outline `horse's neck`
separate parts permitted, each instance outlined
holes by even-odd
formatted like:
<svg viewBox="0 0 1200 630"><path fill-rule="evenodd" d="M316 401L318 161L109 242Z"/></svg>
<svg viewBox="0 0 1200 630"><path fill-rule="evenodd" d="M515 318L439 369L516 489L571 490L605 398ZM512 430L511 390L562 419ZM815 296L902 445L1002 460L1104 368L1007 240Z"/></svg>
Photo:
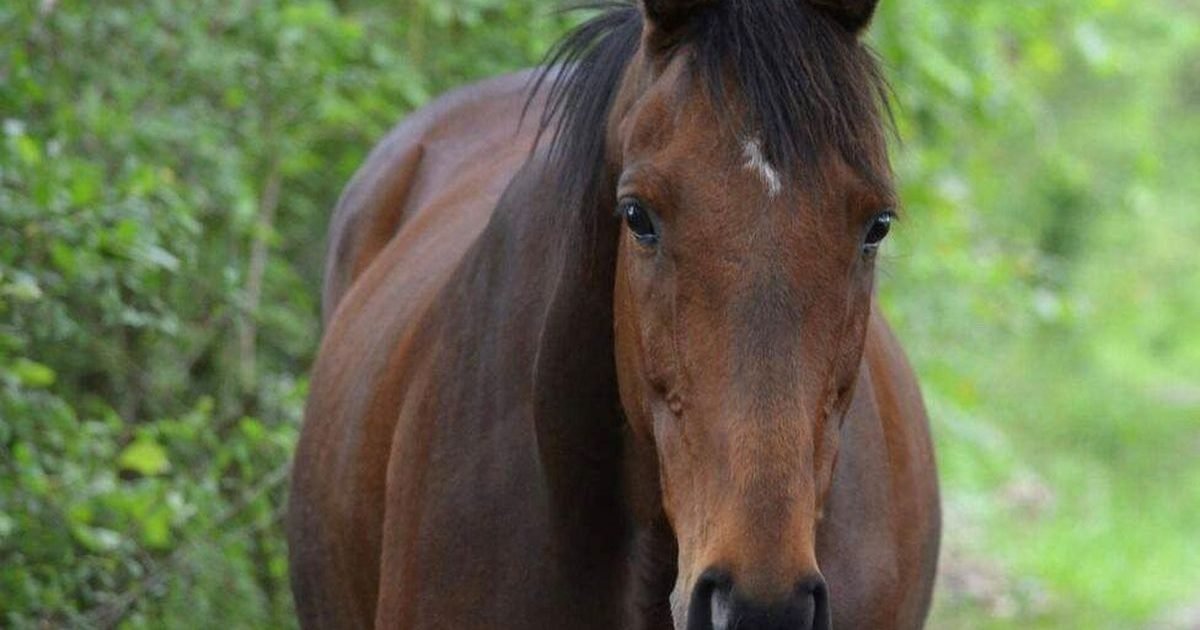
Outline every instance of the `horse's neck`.
<svg viewBox="0 0 1200 630"><path fill-rule="evenodd" d="M585 531L616 526L585 513L602 510L613 515L624 513L622 490L623 424L618 397L613 342L613 293L617 239L616 222L599 208L588 208L589 216L567 218L588 225L568 225L548 238L558 239L557 256L553 266L553 288L540 334L534 368L534 414L539 456L547 475L552 499L557 506L570 506L567 530L595 538L614 535L612 531Z"/></svg>
<svg viewBox="0 0 1200 630"><path fill-rule="evenodd" d="M445 327L446 334L458 335L464 327L471 330L462 337L479 346L466 355L487 365L469 371L482 381L456 383L462 396L478 396L480 391L494 390L491 399L504 401L506 409L524 409L505 430L531 433L539 469L548 527L567 580L578 584L583 599L592 603L602 615L606 598L619 598L636 618L620 622L619 627L662 627L669 619L666 597L674 581L675 542L666 523L635 525L626 493L628 473L623 413L619 403L614 351L613 295L619 227L610 210L616 199L602 199L581 213L556 206L546 175L532 163L516 175L500 201L492 219L467 258L457 287L449 287L465 320ZM508 398L513 395L525 398L518 403Z"/></svg>
<svg viewBox="0 0 1200 630"><path fill-rule="evenodd" d="M540 459L547 473L552 498L557 505L571 505L619 513L624 509L621 483L623 447L621 418L614 363L612 306L615 234L600 234L600 240L562 244L555 288L540 335L535 366L534 410ZM569 529L590 528L607 524L575 518ZM598 537L606 532L589 532Z"/></svg>
<svg viewBox="0 0 1200 630"><path fill-rule="evenodd" d="M623 598L629 571L625 564L631 536L624 482L623 419L618 398L613 345L613 292L618 225L600 201L583 216L563 216L574 211L556 206L545 176L532 163L517 174L501 199L492 219L468 257L461 286L448 289L463 298L456 307L473 329L465 335L487 345L500 344L503 350L474 355L484 364L471 371L479 382L456 383L463 396L478 396L483 389L505 402L505 430L529 440L527 447L536 456L538 485L525 490L537 494L536 502L548 511L533 521L545 524L561 579L577 588L581 605L596 606L596 615L613 614L612 598ZM595 219L586 228L571 223ZM450 325L445 334L457 335Z"/></svg>
<svg viewBox="0 0 1200 630"><path fill-rule="evenodd" d="M459 287L447 287L464 319L460 324L473 329L465 335L504 349L476 357L494 364L474 373L488 382L460 384L468 397L481 389L503 390L500 396L526 396L519 406L532 416L538 458L557 525L567 535L609 536L615 520L625 511L621 494L622 427L613 356L613 287L618 223L599 205L580 214L556 205L551 182L536 158L515 175L487 226L465 261L466 273L459 275ZM446 334L458 335L457 324L447 327ZM574 224L582 219L591 222L587 227Z"/></svg>
<svg viewBox="0 0 1200 630"><path fill-rule="evenodd" d="M668 598L676 577L676 541L664 517L642 524L631 512L629 452L625 443L625 422L620 405L614 353L613 295L620 224L610 216L613 199L585 211L592 221L579 229L564 229L555 266L557 277L539 340L535 371L535 422L540 460L546 473L552 503L560 510L558 525L572 551L582 554L580 560L592 566L616 570L607 585L631 617L622 620L621 627L655 629L670 626L671 616Z"/></svg>

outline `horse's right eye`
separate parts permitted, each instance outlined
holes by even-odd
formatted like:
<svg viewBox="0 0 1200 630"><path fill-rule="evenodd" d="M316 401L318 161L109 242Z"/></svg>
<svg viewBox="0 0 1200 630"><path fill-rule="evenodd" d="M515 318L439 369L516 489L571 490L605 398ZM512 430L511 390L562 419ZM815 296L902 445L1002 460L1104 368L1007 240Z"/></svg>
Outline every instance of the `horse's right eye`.
<svg viewBox="0 0 1200 630"><path fill-rule="evenodd" d="M878 250L883 240L887 237L897 216L890 210L882 213L874 218L865 238L863 248L863 252L868 255L873 254Z"/></svg>
<svg viewBox="0 0 1200 630"><path fill-rule="evenodd" d="M659 237L656 226L649 212L639 200L626 200L621 203L621 213L627 225L637 241L644 245L651 246L657 244Z"/></svg>

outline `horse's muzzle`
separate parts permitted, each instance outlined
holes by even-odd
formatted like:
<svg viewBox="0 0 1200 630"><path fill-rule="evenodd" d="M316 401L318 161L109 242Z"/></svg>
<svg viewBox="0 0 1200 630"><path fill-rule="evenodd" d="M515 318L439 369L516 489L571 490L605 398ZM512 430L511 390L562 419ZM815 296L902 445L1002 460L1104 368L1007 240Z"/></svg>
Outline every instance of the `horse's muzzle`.
<svg viewBox="0 0 1200 630"><path fill-rule="evenodd" d="M725 572L709 570L699 579L693 591L689 606L687 630L800 630L831 630L831 619L827 586L824 580L817 574L798 581L789 599L772 602L759 602L740 596L732 579Z"/></svg>

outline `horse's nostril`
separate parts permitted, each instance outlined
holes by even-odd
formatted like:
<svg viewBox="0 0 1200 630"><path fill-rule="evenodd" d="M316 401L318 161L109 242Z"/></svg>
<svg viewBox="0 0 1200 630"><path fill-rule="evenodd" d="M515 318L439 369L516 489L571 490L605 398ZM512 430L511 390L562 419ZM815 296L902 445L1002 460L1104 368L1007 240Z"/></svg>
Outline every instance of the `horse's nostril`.
<svg viewBox="0 0 1200 630"><path fill-rule="evenodd" d="M726 573L710 569L703 574L695 585L689 604L687 630L726 630L730 621L731 609L731 581Z"/></svg>
<svg viewBox="0 0 1200 630"><path fill-rule="evenodd" d="M728 574L709 570L697 582L692 594L689 606L687 630L817 630L831 630L831 619L827 586L820 576L809 577L797 582L791 597L771 602L758 602L739 595Z"/></svg>
<svg viewBox="0 0 1200 630"><path fill-rule="evenodd" d="M799 601L801 609L805 610L809 629L817 630L830 630L832 623L829 603L828 588L824 580L818 574L799 581L796 588L796 597Z"/></svg>
<svg viewBox="0 0 1200 630"><path fill-rule="evenodd" d="M711 597L711 612L712 626L714 630L726 630L729 626L732 609L731 594L727 589L721 588L717 588L713 590Z"/></svg>

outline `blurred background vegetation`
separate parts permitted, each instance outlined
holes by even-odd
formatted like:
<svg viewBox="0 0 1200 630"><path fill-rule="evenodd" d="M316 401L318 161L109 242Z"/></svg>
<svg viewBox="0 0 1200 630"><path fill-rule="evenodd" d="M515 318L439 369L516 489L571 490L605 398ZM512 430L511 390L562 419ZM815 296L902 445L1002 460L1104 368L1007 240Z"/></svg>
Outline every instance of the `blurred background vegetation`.
<svg viewBox="0 0 1200 630"><path fill-rule="evenodd" d="M280 520L288 462L306 391L306 373L318 340L317 291L327 215L340 190L375 141L404 114L451 86L535 63L573 18L557 14L547 0L111 0L16 0L0 7L0 627L269 627L293 625ZM899 137L894 153L906 205L903 228L887 250L881 282L884 304L922 376L940 451L946 512L945 545L933 627L1200 628L1200 210L1200 8L1198 0L885 0L871 37L894 84Z"/></svg>

